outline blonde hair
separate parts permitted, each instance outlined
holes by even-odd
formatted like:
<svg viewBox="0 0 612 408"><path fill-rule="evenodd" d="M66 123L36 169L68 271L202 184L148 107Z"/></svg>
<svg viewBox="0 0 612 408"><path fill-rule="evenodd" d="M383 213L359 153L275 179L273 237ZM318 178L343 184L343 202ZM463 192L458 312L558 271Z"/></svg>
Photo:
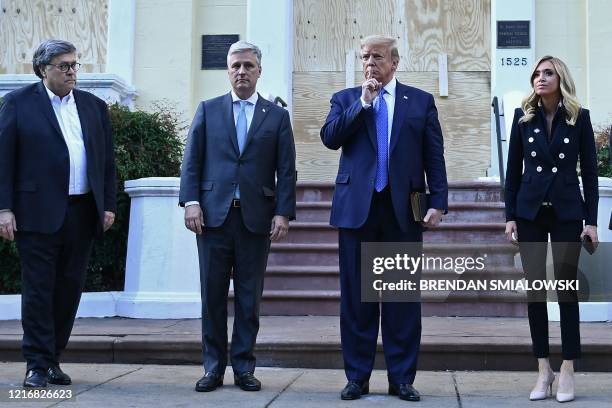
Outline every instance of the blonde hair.
<svg viewBox="0 0 612 408"><path fill-rule="evenodd" d="M530 83L532 90L530 94L522 101L521 106L525 115L519 121L519 123L528 122L534 117L541 98L535 92L533 85L533 80L537 72L535 72L540 64L545 61L550 61L559 77L559 83L561 95L561 102L567 112L566 123L572 126L576 123L581 107L575 95L575 85L568 68L566 64L558 58L547 55L540 58L535 64L530 77Z"/></svg>
<svg viewBox="0 0 612 408"><path fill-rule="evenodd" d="M365 46L383 46L387 48L390 52L391 56L394 61L399 61L400 57L399 55L398 44L397 40L394 37L382 35L371 35L362 39L360 47L361 51Z"/></svg>

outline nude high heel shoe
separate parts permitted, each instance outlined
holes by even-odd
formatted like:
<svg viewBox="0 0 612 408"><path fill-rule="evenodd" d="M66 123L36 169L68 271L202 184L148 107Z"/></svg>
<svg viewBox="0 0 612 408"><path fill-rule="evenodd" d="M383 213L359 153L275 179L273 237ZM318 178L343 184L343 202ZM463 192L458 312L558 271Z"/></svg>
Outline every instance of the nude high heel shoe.
<svg viewBox="0 0 612 408"><path fill-rule="evenodd" d="M548 396L552 396L552 385L555 379L555 376L550 366L548 358L538 358L538 367L539 373L538 378L534 387L530 394L529 399L533 401L546 399Z"/></svg>
<svg viewBox="0 0 612 408"><path fill-rule="evenodd" d="M559 402L567 402L571 401L575 399L575 390L574 377L573 360L564 360L560 370L558 387L556 395L556 400Z"/></svg>

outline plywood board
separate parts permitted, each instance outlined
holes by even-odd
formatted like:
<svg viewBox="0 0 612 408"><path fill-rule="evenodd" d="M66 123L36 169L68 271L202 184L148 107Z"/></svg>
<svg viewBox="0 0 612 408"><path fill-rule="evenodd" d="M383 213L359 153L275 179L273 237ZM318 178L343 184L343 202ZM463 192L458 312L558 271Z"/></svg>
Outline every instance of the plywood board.
<svg viewBox="0 0 612 408"><path fill-rule="evenodd" d="M397 38L401 58L399 71L437 71L437 54L448 53L449 71L490 71L490 0L352 0L344 1L334 0L294 0L294 72L330 71L344 71L346 50L359 50L361 38L373 34L385 34Z"/></svg>
<svg viewBox="0 0 612 408"><path fill-rule="evenodd" d="M450 72L449 77L449 98L435 98L445 141L445 153L450 179L469 179L484 176L489 165L490 149L490 77L488 72ZM294 73L293 127L298 155L298 168L302 181L305 175L313 175L314 179L331 180L337 169L337 153L329 154L321 143L319 133L329 111L329 102L332 94L344 88L344 72L314 72L312 73ZM438 82L437 73L421 72L403 72L396 75L399 81L437 95L438 91ZM356 83L362 82L361 73L356 73Z"/></svg>
<svg viewBox="0 0 612 408"><path fill-rule="evenodd" d="M104 72L106 61L107 31L108 0L2 0L0 10L0 44L4 44L0 50L0 74L11 74L32 73L32 56L35 49L43 40L52 38L70 41L76 46L79 58L84 72Z"/></svg>

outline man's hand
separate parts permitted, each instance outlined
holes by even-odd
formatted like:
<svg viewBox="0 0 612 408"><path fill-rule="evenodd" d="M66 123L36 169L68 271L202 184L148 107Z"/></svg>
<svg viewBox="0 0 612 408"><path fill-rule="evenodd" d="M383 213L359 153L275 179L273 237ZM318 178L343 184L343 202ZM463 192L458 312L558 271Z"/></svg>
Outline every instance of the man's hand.
<svg viewBox="0 0 612 408"><path fill-rule="evenodd" d="M202 234L202 228L204 225L203 213L199 204L194 204L185 207L185 224L186 228L195 233L199 235Z"/></svg>
<svg viewBox="0 0 612 408"><path fill-rule="evenodd" d="M0 213L0 237L1 237L10 241L14 241L14 232L17 231L16 222L15 217L12 211L4 211Z"/></svg>
<svg viewBox="0 0 612 408"><path fill-rule="evenodd" d="M506 224L505 232L506 238L509 242L515 245L518 245L517 236L517 225L515 221L507 221Z"/></svg>
<svg viewBox="0 0 612 408"><path fill-rule="evenodd" d="M365 80L362 84L362 95L361 95L363 99L366 104L371 104L374 99L375 99L379 92L382 87L382 83L376 79L371 77Z"/></svg>
<svg viewBox="0 0 612 408"><path fill-rule="evenodd" d="M594 246L594 248L597 248L599 242L598 237L597 231L597 227L592 225L585 225L583 231L580 236L581 240L585 237L583 236L589 236Z"/></svg>
<svg viewBox="0 0 612 408"><path fill-rule="evenodd" d="M109 211L105 211L104 214L104 220L103 231L106 232L113 224L115 219L115 215L114 213Z"/></svg>
<svg viewBox="0 0 612 408"><path fill-rule="evenodd" d="M289 227L289 221L287 217L279 215L275 215L272 220L270 234L270 241L278 241L282 239L287 235Z"/></svg>
<svg viewBox="0 0 612 408"><path fill-rule="evenodd" d="M426 215L421 223L424 227L434 227L438 225L442 217L443 213L443 211L438 209L430 208L429 208Z"/></svg>

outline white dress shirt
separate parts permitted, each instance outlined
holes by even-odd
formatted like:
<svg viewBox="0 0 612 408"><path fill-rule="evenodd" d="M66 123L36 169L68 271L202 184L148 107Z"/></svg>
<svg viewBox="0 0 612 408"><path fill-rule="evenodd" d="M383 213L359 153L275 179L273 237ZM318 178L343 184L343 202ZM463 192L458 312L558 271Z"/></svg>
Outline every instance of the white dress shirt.
<svg viewBox="0 0 612 408"><path fill-rule="evenodd" d="M247 135L254 115L255 107L259 97L258 93L254 92L249 98L244 101L250 102L245 105L245 111L247 123ZM231 92L233 111L234 120L234 124L236 127L238 117L240 110L240 104L235 102L242 100L237 96L233 90ZM189 201L185 203L185 207L198 204L199 206L199 201Z"/></svg>
<svg viewBox="0 0 612 408"><path fill-rule="evenodd" d="M68 149L70 166L69 167L69 195L73 195L84 194L90 191L90 188L87 175L87 160L83 137L82 129L74 96L72 91L62 99L45 86L55 114Z"/></svg>

